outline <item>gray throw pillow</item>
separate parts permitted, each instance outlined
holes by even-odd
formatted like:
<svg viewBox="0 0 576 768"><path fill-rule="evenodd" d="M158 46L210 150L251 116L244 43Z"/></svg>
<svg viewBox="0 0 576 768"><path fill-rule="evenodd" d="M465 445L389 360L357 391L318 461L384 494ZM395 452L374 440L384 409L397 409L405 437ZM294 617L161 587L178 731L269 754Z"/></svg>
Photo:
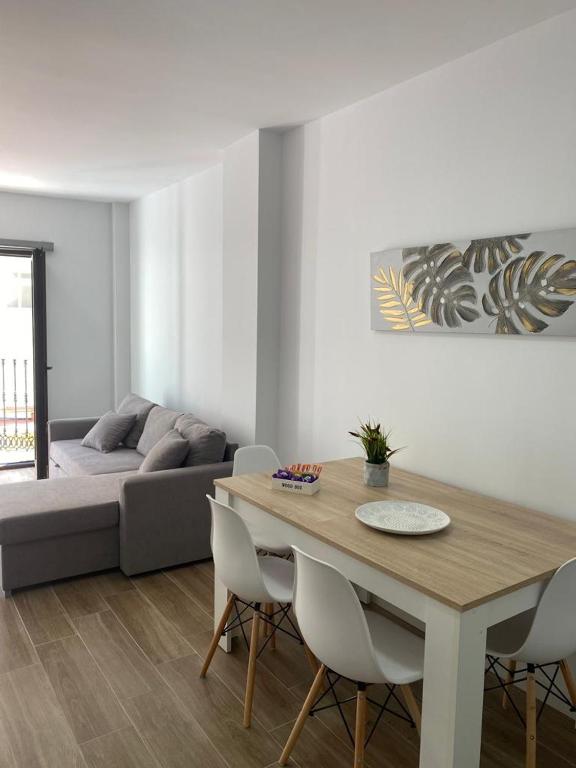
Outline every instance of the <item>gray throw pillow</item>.
<svg viewBox="0 0 576 768"><path fill-rule="evenodd" d="M133 426L137 418L135 414L120 414L110 411L101 417L98 421L86 435L82 441L81 446L95 449L103 453L108 453L116 449L123 440Z"/></svg>
<svg viewBox="0 0 576 768"><path fill-rule="evenodd" d="M179 417L176 422L175 427L189 443L190 448L184 466L193 466L217 463L223 460L226 444L226 434L220 430L205 424L191 414L186 414Z"/></svg>
<svg viewBox="0 0 576 768"><path fill-rule="evenodd" d="M125 446L131 448L136 448L143 431L149 413L154 406L152 402L130 392L123 400L117 408L117 413L122 414L136 414L136 420L133 426L123 440Z"/></svg>
<svg viewBox="0 0 576 768"><path fill-rule="evenodd" d="M189 449L188 443L180 434L176 429L172 429L159 440L150 450L139 467L139 472L151 472L177 468L181 466L184 459Z"/></svg>
<svg viewBox="0 0 576 768"><path fill-rule="evenodd" d="M149 413L144 428L143 432L138 442L137 451L143 455L146 456L153 446L168 432L173 429L176 421L180 413L171 410L160 406L154 406Z"/></svg>

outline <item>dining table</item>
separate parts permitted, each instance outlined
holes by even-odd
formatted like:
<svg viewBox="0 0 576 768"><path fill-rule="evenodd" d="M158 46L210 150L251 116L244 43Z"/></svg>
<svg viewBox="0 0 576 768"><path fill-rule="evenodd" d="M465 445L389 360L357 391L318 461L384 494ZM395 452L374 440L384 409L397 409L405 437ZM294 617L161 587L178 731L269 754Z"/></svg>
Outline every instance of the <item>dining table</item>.
<svg viewBox="0 0 576 768"><path fill-rule="evenodd" d="M419 768L478 768L480 761L487 628L535 607L548 580L562 564L576 555L576 523L394 467L387 487L367 487L363 482L363 461L359 457L324 462L318 493L307 495L272 490L270 472L216 479L216 498L234 508L247 521L337 568L355 585L380 604L423 629L425 638L421 736ZM446 512L452 520L447 528L431 535L408 536L385 533L362 524L354 514L360 505L379 500L418 502ZM219 618L229 596L215 573L215 622ZM231 639L229 635L223 636L220 647L229 652Z"/></svg>

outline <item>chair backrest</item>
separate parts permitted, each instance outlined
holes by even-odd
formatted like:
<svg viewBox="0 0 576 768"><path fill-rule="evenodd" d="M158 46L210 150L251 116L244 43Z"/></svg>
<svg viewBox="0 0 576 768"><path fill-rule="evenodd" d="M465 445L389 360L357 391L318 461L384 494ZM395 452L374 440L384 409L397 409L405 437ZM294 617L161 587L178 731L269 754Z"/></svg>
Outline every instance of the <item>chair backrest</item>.
<svg viewBox="0 0 576 768"><path fill-rule="evenodd" d="M576 652L576 558L568 561L558 569L546 587L538 604L532 625L524 643L518 654L518 659L537 664L544 664L562 660Z"/></svg>
<svg viewBox="0 0 576 768"><path fill-rule="evenodd" d="M296 565L295 595L293 605L301 632L306 643L319 660L335 672L357 682L380 682L383 673L377 663L366 619L358 597L352 585L336 568L305 553L294 546Z"/></svg>
<svg viewBox="0 0 576 768"><path fill-rule="evenodd" d="M269 447L265 445L244 446L236 450L234 457L233 475L237 475L271 471L272 473L281 467L280 461L274 451Z"/></svg>
<svg viewBox="0 0 576 768"><path fill-rule="evenodd" d="M246 524L239 514L231 507L218 501L208 495L212 516L212 527L211 540L215 571L218 578L230 592L247 602L266 602L269 594L265 588L254 544Z"/></svg>

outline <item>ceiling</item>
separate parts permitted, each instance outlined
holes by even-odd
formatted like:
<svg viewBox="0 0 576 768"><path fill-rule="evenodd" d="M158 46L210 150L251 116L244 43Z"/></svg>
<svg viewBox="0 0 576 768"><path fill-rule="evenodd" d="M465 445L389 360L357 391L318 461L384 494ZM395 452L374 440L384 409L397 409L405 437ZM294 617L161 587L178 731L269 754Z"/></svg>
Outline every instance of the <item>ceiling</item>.
<svg viewBox="0 0 576 768"><path fill-rule="evenodd" d="M284 0L7 0L0 0L0 189L112 200L130 200L217 163L221 149L256 128L292 125L316 118L576 6L576 0Z"/></svg>

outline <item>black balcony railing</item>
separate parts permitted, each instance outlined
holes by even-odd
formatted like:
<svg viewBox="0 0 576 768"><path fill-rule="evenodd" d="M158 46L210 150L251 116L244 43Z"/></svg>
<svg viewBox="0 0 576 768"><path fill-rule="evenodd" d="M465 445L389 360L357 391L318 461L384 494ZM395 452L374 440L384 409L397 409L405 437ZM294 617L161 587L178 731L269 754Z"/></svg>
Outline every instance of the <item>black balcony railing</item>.
<svg viewBox="0 0 576 768"><path fill-rule="evenodd" d="M20 360L12 358L0 358L0 384L1 388L0 417L0 451L20 451L33 450L35 444L34 425L33 385L30 365L28 360Z"/></svg>

